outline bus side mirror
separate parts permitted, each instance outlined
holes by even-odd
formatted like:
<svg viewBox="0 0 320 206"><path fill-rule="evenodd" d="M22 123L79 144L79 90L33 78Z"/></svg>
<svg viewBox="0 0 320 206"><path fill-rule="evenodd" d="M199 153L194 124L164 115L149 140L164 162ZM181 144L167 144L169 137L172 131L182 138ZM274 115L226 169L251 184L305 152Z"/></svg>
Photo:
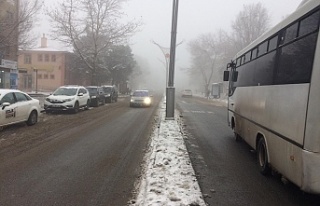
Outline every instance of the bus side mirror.
<svg viewBox="0 0 320 206"><path fill-rule="evenodd" d="M227 71L224 71L223 80L224 81L229 81L229 73L231 72Z"/></svg>
<svg viewBox="0 0 320 206"><path fill-rule="evenodd" d="M238 76L238 71L234 71L232 76L232 80L233 82L237 82Z"/></svg>

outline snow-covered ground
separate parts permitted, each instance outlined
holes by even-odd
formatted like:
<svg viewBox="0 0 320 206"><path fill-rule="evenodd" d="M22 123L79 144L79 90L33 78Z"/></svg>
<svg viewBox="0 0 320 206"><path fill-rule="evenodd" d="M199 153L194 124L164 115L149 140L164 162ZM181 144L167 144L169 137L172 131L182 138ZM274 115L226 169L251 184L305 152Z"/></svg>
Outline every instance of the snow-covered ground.
<svg viewBox="0 0 320 206"><path fill-rule="evenodd" d="M159 113L161 119L158 128L155 129L152 136L149 150L145 157L144 173L138 186L137 191L138 191L137 198L129 204L136 206L204 206L206 205L204 201L188 154L178 122L175 120L165 120L165 104L162 102Z"/></svg>

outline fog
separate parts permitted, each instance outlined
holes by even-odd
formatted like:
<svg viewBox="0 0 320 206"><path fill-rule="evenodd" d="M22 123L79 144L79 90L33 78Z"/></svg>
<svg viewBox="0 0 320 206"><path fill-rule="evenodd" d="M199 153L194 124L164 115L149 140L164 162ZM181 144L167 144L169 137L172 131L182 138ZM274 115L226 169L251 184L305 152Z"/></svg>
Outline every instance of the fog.
<svg viewBox="0 0 320 206"><path fill-rule="evenodd" d="M294 11L302 0L265 0L261 1L253 0L226 0L222 1L204 0L180 0L179 4L177 36L177 42L183 42L177 47L176 54L176 60L174 80L175 86L178 91L184 88L192 88L192 81L184 70L190 66L190 56L187 45L189 41L204 33L214 32L220 30L230 31L231 23L242 8L244 4L256 3L261 2L267 9L271 17L271 26L276 24L286 16ZM123 11L126 15L126 19L135 19L143 21L143 25L140 29L130 40L130 45L134 54L137 58L141 72L141 84L132 82L132 86L137 87L149 87L153 89L161 89L165 90L166 79L165 58L159 47L151 42L153 41L164 47L169 47L171 35L172 7L172 0L129 0L123 4ZM39 36L43 33L47 33L50 37L50 27L45 17L43 16L39 26L34 32ZM44 5L49 6L53 5L52 0L44 0ZM59 47L58 42L50 41L51 46Z"/></svg>
<svg viewBox="0 0 320 206"><path fill-rule="evenodd" d="M271 26L276 24L286 16L294 11L300 3L300 0L266 0L262 1L250 0L226 0L222 2L210 0L179 0L178 22L177 35L177 43L182 42L177 48L176 53L175 78L175 86L178 91L184 88L192 88L192 82L184 69L190 67L190 57L187 44L191 40L204 33L214 32L220 29L230 31L231 22L235 20L235 17L245 4L261 2L268 10L271 17ZM129 18L141 19L144 24L140 31L133 37L131 41L133 52L147 60L150 71L148 76L151 86L155 86L165 88L165 59L161 49L150 41L154 41L164 47L169 47L171 38L172 5L172 1L166 0L130 0L125 4L124 9Z"/></svg>

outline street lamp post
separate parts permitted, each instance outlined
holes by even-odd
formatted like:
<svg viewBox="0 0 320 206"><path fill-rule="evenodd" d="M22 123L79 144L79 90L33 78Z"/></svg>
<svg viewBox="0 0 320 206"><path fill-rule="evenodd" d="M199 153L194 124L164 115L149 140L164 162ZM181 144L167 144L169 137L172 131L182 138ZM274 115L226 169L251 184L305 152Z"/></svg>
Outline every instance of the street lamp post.
<svg viewBox="0 0 320 206"><path fill-rule="evenodd" d="M166 91L166 119L169 120L174 120L175 100L174 76L175 59L176 43L177 26L178 12L178 8L179 0L173 0L172 24L171 41L170 51L169 74L168 85Z"/></svg>
<svg viewBox="0 0 320 206"><path fill-rule="evenodd" d="M165 63L163 62L161 62L165 65L166 79L166 88L168 87L168 83L169 69L169 64L170 52L170 48L167 48L160 45L154 41L152 40L151 42L154 44L159 47L163 54L165 59ZM181 44L184 42L182 41L176 45L176 48Z"/></svg>
<svg viewBox="0 0 320 206"><path fill-rule="evenodd" d="M35 73L35 92L38 93L38 69L37 68L33 68L33 70Z"/></svg>

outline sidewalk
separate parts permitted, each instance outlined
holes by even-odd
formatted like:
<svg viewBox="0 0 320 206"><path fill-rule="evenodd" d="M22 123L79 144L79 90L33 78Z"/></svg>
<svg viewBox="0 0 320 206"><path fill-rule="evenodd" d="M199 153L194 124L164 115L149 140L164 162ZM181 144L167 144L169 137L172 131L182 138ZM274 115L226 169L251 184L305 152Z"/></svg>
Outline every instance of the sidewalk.
<svg viewBox="0 0 320 206"><path fill-rule="evenodd" d="M206 205L204 201L189 157L177 119L177 111L176 114L176 120L165 120L165 104L160 102L159 114L160 122L158 128L156 128L151 138L150 148L145 157L144 173L139 184L137 189L138 193L137 199L131 202L131 205L138 206L150 205L155 206L204 206Z"/></svg>

